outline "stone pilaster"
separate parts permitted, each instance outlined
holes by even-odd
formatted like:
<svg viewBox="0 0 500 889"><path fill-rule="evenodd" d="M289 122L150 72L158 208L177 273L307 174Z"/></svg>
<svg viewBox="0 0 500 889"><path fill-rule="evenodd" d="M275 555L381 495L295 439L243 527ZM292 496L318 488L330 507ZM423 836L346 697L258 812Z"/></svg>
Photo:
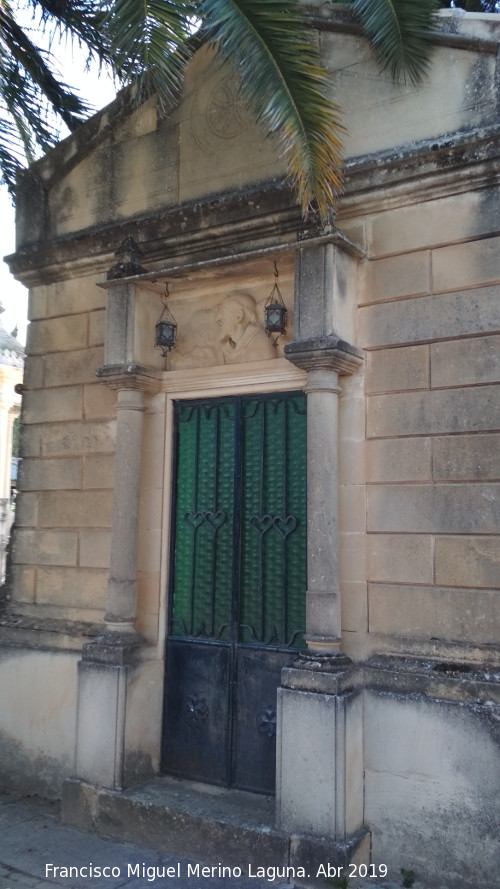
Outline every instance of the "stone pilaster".
<svg viewBox="0 0 500 889"><path fill-rule="evenodd" d="M308 372L306 385L308 420L307 443L307 556L306 635L309 651L328 656L339 652L341 640L341 599L339 582L338 449L338 415L339 373L351 373L361 365L362 359L360 351L333 335L300 342L294 341L285 347L286 358Z"/></svg>
<svg viewBox="0 0 500 889"><path fill-rule="evenodd" d="M307 543L306 650L300 654L291 668L284 669L278 696L276 815L277 827L295 834L327 838L345 851L353 836L362 836L363 810L362 702L353 665L341 650L341 595L339 577L339 533L338 416L339 376L356 372L362 363L362 352L346 340L354 335L357 271L356 262L333 243L316 244L298 250L295 280L295 339L285 347L285 355L293 363L307 372Z"/></svg>
<svg viewBox="0 0 500 889"><path fill-rule="evenodd" d="M108 631L133 631L136 615L137 584L136 573L138 524L143 415L145 407L143 391L124 388L117 391L117 423L111 542L111 548L105 619Z"/></svg>

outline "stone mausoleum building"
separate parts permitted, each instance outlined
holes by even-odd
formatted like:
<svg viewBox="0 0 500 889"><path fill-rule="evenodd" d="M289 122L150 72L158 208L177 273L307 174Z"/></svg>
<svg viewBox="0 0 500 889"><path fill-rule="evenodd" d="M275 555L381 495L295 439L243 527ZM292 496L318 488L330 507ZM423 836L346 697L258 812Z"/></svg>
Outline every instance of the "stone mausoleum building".
<svg viewBox="0 0 500 889"><path fill-rule="evenodd" d="M160 117L153 98L137 108L126 92L24 174L19 185L17 252L8 259L15 277L31 289L22 411L22 469L9 583L11 600L0 626L0 768L4 785L62 797L65 821L217 864L296 867L299 882L309 884L321 863L353 863L400 880L400 868L412 869L426 888L494 889L499 878L500 708L499 634L500 224L499 18L443 11L429 76L419 88L395 83L377 68L370 50L343 8L316 1L303 8L331 75L332 90L344 112L347 182L333 225L302 219L273 140L265 139L236 96L233 74L202 49L191 63L181 101ZM155 350L155 327L160 318L178 326L174 349ZM286 305L286 330L266 331L265 305Z"/></svg>

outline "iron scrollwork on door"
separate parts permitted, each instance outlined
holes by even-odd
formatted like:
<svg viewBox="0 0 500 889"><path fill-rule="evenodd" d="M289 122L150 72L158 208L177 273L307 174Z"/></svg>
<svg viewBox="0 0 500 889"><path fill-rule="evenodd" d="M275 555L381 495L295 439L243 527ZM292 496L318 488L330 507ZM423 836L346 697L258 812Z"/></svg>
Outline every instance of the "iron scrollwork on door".
<svg viewBox="0 0 500 889"><path fill-rule="evenodd" d="M276 736L276 712L271 708L266 708L258 717L257 722L260 733L267 735L267 737L272 738Z"/></svg>
<svg viewBox="0 0 500 889"><path fill-rule="evenodd" d="M189 721L196 723L206 720L209 712L205 699L195 694L189 696L186 702L185 709L186 716Z"/></svg>
<svg viewBox="0 0 500 889"><path fill-rule="evenodd" d="M291 515L285 516L267 514L262 516L254 514L250 517L250 523L254 529L261 537L272 527L279 532L284 540L297 526L298 520L296 516Z"/></svg>
<svg viewBox="0 0 500 889"><path fill-rule="evenodd" d="M193 531L194 533L205 521L215 534L218 529L226 520L226 513L222 510L210 509L212 510L187 511L184 516L184 520Z"/></svg>

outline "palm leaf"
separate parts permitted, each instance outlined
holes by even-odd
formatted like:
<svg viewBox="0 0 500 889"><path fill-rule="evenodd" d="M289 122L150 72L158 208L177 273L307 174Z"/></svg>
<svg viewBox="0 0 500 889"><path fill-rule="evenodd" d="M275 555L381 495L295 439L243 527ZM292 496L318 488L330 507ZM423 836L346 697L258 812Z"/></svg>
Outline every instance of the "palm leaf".
<svg viewBox="0 0 500 889"><path fill-rule="evenodd" d="M434 32L434 15L439 7L439 0L353 0L353 9L360 20L363 28L374 49L383 69L389 68L394 79L409 79L413 84L420 83L428 67L431 43Z"/></svg>
<svg viewBox="0 0 500 889"><path fill-rule="evenodd" d="M8 185L10 191L14 193L16 172L26 161L31 162L35 159L37 147L45 152L55 145L58 138L57 119L51 112L51 108L72 130L89 115L90 107L54 76L50 67L50 54L38 49L17 22L7 0L2 0L0 7L0 168L3 181Z"/></svg>
<svg viewBox="0 0 500 889"><path fill-rule="evenodd" d="M178 96L186 64L194 48L190 39L192 17L196 14L196 4L188 1L161 0L112 0L104 5L106 11L103 26L109 36L113 60L120 76L126 81L135 80L138 84L138 94L140 98L157 91L161 103L171 104Z"/></svg>
<svg viewBox="0 0 500 889"><path fill-rule="evenodd" d="M34 18L37 22L37 27L44 31L48 31L52 38L60 39L68 36L72 39L76 39L79 45L88 48L90 58L97 57L101 63L109 60L109 42L103 26L104 15L94 0L35 0L29 0L29 4L32 9Z"/></svg>
<svg viewBox="0 0 500 889"><path fill-rule="evenodd" d="M29 80L48 101L71 131L89 114L89 106L72 92L67 86L56 79L52 73L40 50L34 45L14 18L7 4L3 2L0 8L0 33L2 41L17 64L18 68L23 69Z"/></svg>
<svg viewBox="0 0 500 889"><path fill-rule="evenodd" d="M298 4L289 0L200 0L199 6L205 32L224 59L231 59L239 75L241 92L256 115L270 133L276 133L280 139L288 167L288 175L297 191L304 215L312 204L316 204L322 218L326 217L341 189L342 183L341 147L339 135L342 130L338 109L328 95L326 73L321 66L317 52L304 36L305 27Z"/></svg>

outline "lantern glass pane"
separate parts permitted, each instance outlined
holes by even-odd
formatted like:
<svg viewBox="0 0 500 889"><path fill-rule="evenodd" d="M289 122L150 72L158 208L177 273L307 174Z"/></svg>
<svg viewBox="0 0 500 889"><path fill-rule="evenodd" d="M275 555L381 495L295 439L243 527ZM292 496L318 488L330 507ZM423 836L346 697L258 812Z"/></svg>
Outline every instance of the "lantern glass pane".
<svg viewBox="0 0 500 889"><path fill-rule="evenodd" d="M266 326L268 330L278 332L283 332L284 326L284 311L282 307L278 305L271 305L266 308Z"/></svg>
<svg viewBox="0 0 500 889"><path fill-rule="evenodd" d="M176 326L173 322L163 321L156 324L156 340L157 344L163 346L174 345L175 342Z"/></svg>

